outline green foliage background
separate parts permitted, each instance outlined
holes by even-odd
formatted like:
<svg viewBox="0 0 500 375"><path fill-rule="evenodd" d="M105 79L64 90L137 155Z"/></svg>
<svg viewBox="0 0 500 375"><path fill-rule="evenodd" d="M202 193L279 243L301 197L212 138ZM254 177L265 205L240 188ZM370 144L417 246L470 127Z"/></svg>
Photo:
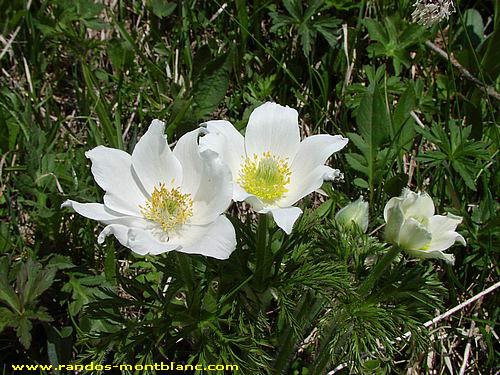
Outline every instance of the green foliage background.
<svg viewBox="0 0 500 375"><path fill-rule="evenodd" d="M479 342L471 370L491 374L498 365L498 293L449 320L439 340L420 325L498 281L498 102L425 45L429 40L451 54L482 83L499 91L500 1L458 1L451 19L429 29L411 23L412 1L375 0L195 1L0 0L0 69L0 371L10 374L10 363L151 363L155 361L209 364L239 364L241 374L322 374L345 363L344 373L428 372L432 369L459 369L472 320ZM269 223L264 238L269 251L268 272L257 280L252 277L258 229L251 214L239 206L231 209L240 242L229 262L173 253L155 258L139 258L110 238L103 247L96 244L97 224L58 207L68 198L87 203L101 201L102 193L94 182L84 151L101 144L130 151L153 118L165 120L170 142L208 119L225 118L243 130L251 110L268 99L298 109L304 136L321 132L346 135L351 142L331 163L344 173L344 182L324 186L329 198L310 197L300 204L308 209L289 238ZM388 250L382 239L382 209L405 185L430 192L440 213L447 211L465 217L459 229L469 244L449 249L457 258L454 268L435 261L416 262L402 256L367 295L356 292L377 258ZM361 194L370 202L370 235L337 227L332 218L336 210ZM397 341L408 330L414 334L405 344Z"/></svg>

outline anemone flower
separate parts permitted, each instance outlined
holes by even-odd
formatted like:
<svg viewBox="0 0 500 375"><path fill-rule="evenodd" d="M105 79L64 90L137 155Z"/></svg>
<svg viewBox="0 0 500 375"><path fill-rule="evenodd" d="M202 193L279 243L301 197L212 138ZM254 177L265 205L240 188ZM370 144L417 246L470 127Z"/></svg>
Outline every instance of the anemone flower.
<svg viewBox="0 0 500 375"><path fill-rule="evenodd" d="M98 185L105 191L104 204L96 203L79 203L68 199L61 207L70 207L83 216L100 222L106 225L98 237L98 242L102 243L107 235L113 234L121 244L141 255L151 254L155 255L174 250L192 254L200 254L220 259L226 259L235 248L236 242L234 228L228 219L222 215L231 202L232 192L231 173L216 153L209 150L200 153L198 143L199 129L189 132L179 139L173 151L169 147L164 134L164 123L154 119L149 128L136 145L131 155L121 150L99 146L85 153L92 162L92 173Z"/></svg>
<svg viewBox="0 0 500 375"><path fill-rule="evenodd" d="M411 255L418 258L435 258L442 259L453 265L455 259L453 255L444 253L444 251L453 245L457 241L464 245L466 244L464 237L455 231L457 226L462 222L462 218L451 214L446 216L438 215L434 215L435 209L432 199L427 193L417 193L405 188L401 196L392 198L387 203L384 210L384 218L386 222L386 238L388 241L396 244Z"/></svg>
<svg viewBox="0 0 500 375"><path fill-rule="evenodd" d="M300 140L297 110L268 102L257 108L251 113L244 138L229 121L210 121L205 124L209 133L200 139L201 149L210 149L219 153L231 170L234 183L233 200L248 202L256 212L264 214L270 213L279 227L289 234L302 209L293 206L297 201L320 188L324 181L340 173L324 164L331 155L344 147L349 140L339 135L332 136L324 134L316 135Z"/></svg>

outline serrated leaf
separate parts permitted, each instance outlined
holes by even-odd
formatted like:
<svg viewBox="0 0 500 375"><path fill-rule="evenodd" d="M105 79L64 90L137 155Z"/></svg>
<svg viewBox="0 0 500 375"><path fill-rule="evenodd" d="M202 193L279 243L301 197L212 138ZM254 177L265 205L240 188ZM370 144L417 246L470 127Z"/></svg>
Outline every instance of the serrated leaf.
<svg viewBox="0 0 500 375"><path fill-rule="evenodd" d="M20 301L18 296L12 287L8 282L6 278L7 274L3 272L0 276L0 300L8 305L14 310L20 314L21 306Z"/></svg>
<svg viewBox="0 0 500 375"><path fill-rule="evenodd" d="M365 140L368 146L373 149L377 149L388 136L388 130L389 120L385 102L381 92L380 91L377 86L373 86L372 89L365 93L362 98L360 105L356 113L356 121L358 125L360 134Z"/></svg>
<svg viewBox="0 0 500 375"><path fill-rule="evenodd" d="M476 187L474 183L473 177L468 172L466 167L461 164L460 162L453 160L452 163L453 168L456 170L463 179L465 183L468 187L474 191L476 191Z"/></svg>
<svg viewBox="0 0 500 375"><path fill-rule="evenodd" d="M388 132L389 120L388 115L383 97L376 85L372 85L362 98L356 113L356 120L359 131L366 145L363 149L365 162L362 164L359 158L355 160L351 159L351 165L367 175L370 188L373 192L375 181L381 172L377 162L380 149L382 144L388 138ZM360 165L365 165L364 173L361 169ZM356 143L360 143L358 139Z"/></svg>
<svg viewBox="0 0 500 375"><path fill-rule="evenodd" d="M354 153L350 153L345 155L346 156L346 160L351 167L356 170L365 174L369 173L368 172L368 168L364 163L366 162L363 156L359 154Z"/></svg>
<svg viewBox="0 0 500 375"><path fill-rule="evenodd" d="M32 336L31 334L32 324L29 320L29 319L23 316L20 316L17 321L16 326L16 332L20 342L28 350L31 344Z"/></svg>
<svg viewBox="0 0 500 375"><path fill-rule="evenodd" d="M16 314L15 314L9 309L4 307L0 307L0 333L8 326L10 326L12 322L16 319Z"/></svg>
<svg viewBox="0 0 500 375"><path fill-rule="evenodd" d="M368 30L371 39L379 42L383 44L385 44L389 42L389 38L387 32L381 23L375 20L371 19L364 19L362 22Z"/></svg>
<svg viewBox="0 0 500 375"><path fill-rule="evenodd" d="M196 106L196 116L199 118L203 118L215 110L219 104L224 98L229 86L229 77L231 69L232 59L233 54L230 52L216 59L207 65L193 86L193 92L192 94L194 103Z"/></svg>
<svg viewBox="0 0 500 375"><path fill-rule="evenodd" d="M363 138L359 135L355 133L350 133L350 132L346 134L348 137L361 152L365 155L367 154L369 148L367 144Z"/></svg>
<svg viewBox="0 0 500 375"><path fill-rule="evenodd" d="M54 255L56 256L51 257L49 262L47 266L56 268L58 270L67 269L75 267L71 260L68 256L58 255Z"/></svg>

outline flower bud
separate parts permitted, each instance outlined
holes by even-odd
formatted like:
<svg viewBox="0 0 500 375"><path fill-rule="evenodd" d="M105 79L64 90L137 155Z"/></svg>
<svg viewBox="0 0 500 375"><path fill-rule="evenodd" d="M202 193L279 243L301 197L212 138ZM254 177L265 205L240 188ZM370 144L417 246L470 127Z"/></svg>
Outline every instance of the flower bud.
<svg viewBox="0 0 500 375"><path fill-rule="evenodd" d="M352 202L338 211L335 216L335 220L346 227L352 226L353 224L358 226L363 232L366 232L368 225L368 202L364 202L361 195L356 201Z"/></svg>

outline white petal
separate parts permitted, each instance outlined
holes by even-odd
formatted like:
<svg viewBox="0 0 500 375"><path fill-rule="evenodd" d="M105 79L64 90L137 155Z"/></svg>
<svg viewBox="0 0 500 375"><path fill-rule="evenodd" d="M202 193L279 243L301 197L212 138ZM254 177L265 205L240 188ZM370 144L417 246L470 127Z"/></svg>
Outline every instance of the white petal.
<svg viewBox="0 0 500 375"><path fill-rule="evenodd" d="M435 250L417 250L415 251L409 251L408 253L413 256L417 258L422 258L420 259L428 258L441 259L452 265L454 265L455 261L455 259L454 255L445 253L441 251Z"/></svg>
<svg viewBox="0 0 500 375"><path fill-rule="evenodd" d="M400 231L399 238L399 245L405 250L419 250L426 246L431 242L432 236L421 223L416 220L409 218L403 224Z"/></svg>
<svg viewBox="0 0 500 375"><path fill-rule="evenodd" d="M150 254L155 255L170 251L177 249L180 245L176 244L162 242L157 239L148 231L140 229L127 227L127 226L119 224L112 224L105 227L98 237L98 242L103 243L106 236L113 234L122 245L130 249L136 253L142 255Z"/></svg>
<svg viewBox="0 0 500 375"><path fill-rule="evenodd" d="M97 240L99 244L102 244L108 235L113 234L118 240L122 245L128 247L128 232L130 227L124 225L118 224L112 224L107 226L103 229L99 235Z"/></svg>
<svg viewBox="0 0 500 375"><path fill-rule="evenodd" d="M66 200L61 206L61 208L67 207L71 208L79 214L90 219L99 221L104 222L115 219L119 218L124 217L124 215L108 208L104 204L96 203L81 203L74 201L70 200Z"/></svg>
<svg viewBox="0 0 500 375"><path fill-rule="evenodd" d="M144 190L134 173L132 166L131 157L128 153L120 150L101 146L86 152L86 156L92 161L92 166L91 170L97 183L106 193L104 197L104 202L106 206L115 211L128 215L141 216L139 206L144 204L146 200Z"/></svg>
<svg viewBox="0 0 500 375"><path fill-rule="evenodd" d="M300 144L299 148L291 165L291 170L296 179L308 174L312 170L321 165L324 165L328 158L334 153L340 150L347 145L348 139L338 135L333 136L324 134L320 134L309 137L303 140Z"/></svg>
<svg viewBox="0 0 500 375"><path fill-rule="evenodd" d="M248 195L244 199L246 203L250 204L252 208L255 212L261 213L265 213L269 212L270 207L265 204L261 199L256 196L252 194L246 194Z"/></svg>
<svg viewBox="0 0 500 375"><path fill-rule="evenodd" d="M429 220L429 224L428 227L431 233L439 233L449 231L454 231L457 227L462 221L462 217L457 216L450 214L446 215L448 216L436 215L432 216Z"/></svg>
<svg viewBox="0 0 500 375"><path fill-rule="evenodd" d="M384 213L383 213L385 222L388 222L388 211L392 208L396 206L399 206L403 200L403 198L397 197L393 197L387 202L384 208Z"/></svg>
<svg viewBox="0 0 500 375"><path fill-rule="evenodd" d="M302 214L302 210L297 207L289 207L285 208L275 208L270 210L276 223L280 228L284 230L286 234L290 234L292 232L293 226L297 219Z"/></svg>
<svg viewBox="0 0 500 375"><path fill-rule="evenodd" d="M254 195L247 192L237 183L233 181L233 200L237 202L244 201L249 197L254 196Z"/></svg>
<svg viewBox="0 0 500 375"><path fill-rule="evenodd" d="M230 221L225 216L221 215L211 224L204 226L190 226L186 225L183 231L177 239L182 246L178 251L192 254L200 254L222 260L229 258L230 254L235 250L236 244L236 237L234 228Z"/></svg>
<svg viewBox="0 0 500 375"><path fill-rule="evenodd" d="M138 254L142 255L147 254L156 255L175 250L179 248L179 244L174 243L170 242L163 242L159 240L149 231L139 229L135 228L131 228L129 231L128 246L131 250Z"/></svg>
<svg viewBox="0 0 500 375"><path fill-rule="evenodd" d="M153 120L147 131L141 138L136 145L132 154L132 163L135 171L146 191L151 194L154 187L162 183L172 187L180 187L182 180L182 170L180 162L177 160L170 149L164 136L164 123L158 120Z"/></svg>
<svg viewBox="0 0 500 375"><path fill-rule="evenodd" d="M402 209L406 217L429 218L433 216L435 212L434 204L431 197L427 193L423 192L419 193L418 194L410 191L406 191L406 197L402 204Z"/></svg>
<svg viewBox="0 0 500 375"><path fill-rule="evenodd" d="M118 224L130 227L146 229L156 225L143 218L135 216L125 216L122 214L114 211L102 204L96 203L81 203L70 200L66 200L60 207L69 207L75 210L79 214L90 219L95 220L107 225L110 224Z"/></svg>
<svg viewBox="0 0 500 375"><path fill-rule="evenodd" d="M304 197L320 188L324 182L324 178L332 173L332 168L324 165L319 165L307 174L300 176L292 173L291 182L287 185L288 191L283 198L278 201L277 205L281 207L286 207L291 206Z"/></svg>
<svg viewBox="0 0 500 375"><path fill-rule="evenodd" d="M436 232L432 233L432 239L429 245L429 250L436 250L440 251L445 250L452 246L455 242L459 242L465 246L466 244L465 240L463 236L454 231L446 231L444 232Z"/></svg>
<svg viewBox="0 0 500 375"><path fill-rule="evenodd" d="M289 162L292 161L299 147L300 139L298 121L298 114L296 110L288 107L284 107L275 103L268 102L256 108L251 114L246 130L245 139L245 147L247 156L260 155L265 152L269 152L284 159L288 158Z"/></svg>
<svg viewBox="0 0 500 375"><path fill-rule="evenodd" d="M242 163L246 157L245 153L244 138L242 135L230 122L221 120L211 121L206 122L206 127L209 133L201 138L200 139L200 150L210 149L218 153L222 159L229 167L233 175L234 180L238 177L239 171Z"/></svg>
<svg viewBox="0 0 500 375"><path fill-rule="evenodd" d="M189 193L193 195L197 192L200 185L200 182L203 171L203 164L198 145L198 137L201 129L196 129L183 135L178 141L173 151L175 156L179 161L182 167L182 173L183 173L181 189L184 193Z"/></svg>
<svg viewBox="0 0 500 375"><path fill-rule="evenodd" d="M404 220L404 215L397 200L392 200L398 198L392 198L385 207L384 212L384 217L386 221L385 232L385 237L388 242L393 243L399 243L399 237L400 233Z"/></svg>
<svg viewBox="0 0 500 375"><path fill-rule="evenodd" d="M204 225L212 222L229 207L232 199L233 191L233 184L230 170L222 161L218 154L211 150L205 150L202 154L203 171L199 188L193 199L193 216L190 220L190 223L198 225Z"/></svg>

